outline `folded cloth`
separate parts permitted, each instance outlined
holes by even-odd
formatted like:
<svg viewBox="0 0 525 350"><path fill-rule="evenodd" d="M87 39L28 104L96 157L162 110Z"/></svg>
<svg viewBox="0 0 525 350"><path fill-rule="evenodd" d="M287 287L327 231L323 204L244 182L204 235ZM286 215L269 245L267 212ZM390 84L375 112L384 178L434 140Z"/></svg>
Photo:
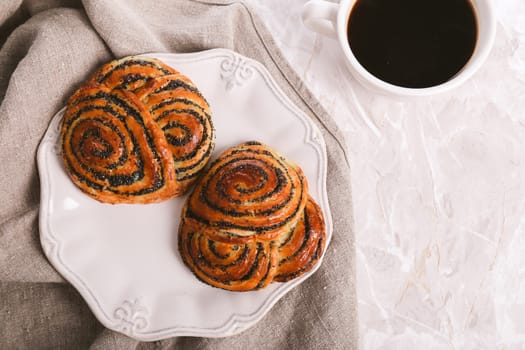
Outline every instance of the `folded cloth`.
<svg viewBox="0 0 525 350"><path fill-rule="evenodd" d="M56 0L45 2L37 1L3 0L0 15L0 141L0 324L0 349L323 349L357 349L357 324L355 291L354 248L349 166L344 152L344 141L336 125L306 88L283 57L268 31L247 4L240 1L200 0L158 0L153 2L138 0ZM292 101L317 123L326 141L328 154L328 195L334 223L333 237L322 265L316 273L281 299L259 323L238 335L225 338L202 338L182 337L147 343L142 343L104 328L94 317L81 297L48 263L39 244L38 218L39 198L39 179L36 164L36 150L49 122L75 88L102 63L113 58L149 52L192 52L218 47L230 49L261 62Z"/></svg>

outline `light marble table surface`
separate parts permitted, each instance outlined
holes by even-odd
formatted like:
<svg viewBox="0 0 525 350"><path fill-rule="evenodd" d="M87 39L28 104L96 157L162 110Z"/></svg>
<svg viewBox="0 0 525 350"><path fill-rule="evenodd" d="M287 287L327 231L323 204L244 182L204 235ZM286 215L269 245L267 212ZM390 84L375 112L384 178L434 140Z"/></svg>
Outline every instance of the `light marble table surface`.
<svg viewBox="0 0 525 350"><path fill-rule="evenodd" d="M305 0L248 0L269 28L286 58L344 132L350 157L355 225L358 310L361 349L488 349L525 349L525 0L492 0L499 19L495 44L486 63L466 84L442 95L409 100L377 95L361 87L346 70L341 50L333 40L311 32L302 25L300 13Z"/></svg>

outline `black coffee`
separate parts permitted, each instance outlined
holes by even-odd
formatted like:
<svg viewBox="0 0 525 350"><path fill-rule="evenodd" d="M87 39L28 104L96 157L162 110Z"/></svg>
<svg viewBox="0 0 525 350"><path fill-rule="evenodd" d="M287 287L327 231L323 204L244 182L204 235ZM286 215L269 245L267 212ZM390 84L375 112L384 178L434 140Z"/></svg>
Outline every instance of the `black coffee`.
<svg viewBox="0 0 525 350"><path fill-rule="evenodd" d="M350 14L347 31L350 48L362 66L375 76L382 80L398 86L413 88L422 88L434 86L447 81L462 69L473 53L477 38L477 22L474 9L470 0L357 0Z"/></svg>

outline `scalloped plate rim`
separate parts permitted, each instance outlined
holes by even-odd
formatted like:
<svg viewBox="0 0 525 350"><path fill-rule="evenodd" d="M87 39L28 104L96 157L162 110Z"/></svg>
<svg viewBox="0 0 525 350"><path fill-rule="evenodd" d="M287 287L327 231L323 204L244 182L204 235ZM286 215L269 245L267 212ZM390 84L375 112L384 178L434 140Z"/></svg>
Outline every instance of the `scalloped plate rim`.
<svg viewBox="0 0 525 350"><path fill-rule="evenodd" d="M50 169L45 158L56 144L52 128L58 128L65 106L53 116L37 150L37 165L40 177L41 191L39 218L40 240L44 253L50 262L66 280L72 284L86 302L98 320L107 328L124 334L140 341L155 341L179 336L216 337L224 337L237 334L253 326L264 317L281 298L313 274L321 265L326 251L315 266L301 277L285 283L279 283L279 287L262 302L255 312L249 315L233 313L220 327L211 328L175 326L146 332L123 332L113 320L107 315L90 289L81 278L62 261L60 255L61 243L54 235L49 227L51 214L49 204L52 199L52 192L50 179ZM204 60L219 56L239 57L247 62L258 71L268 87L279 101L305 126L306 133L304 142L311 144L318 156L319 168L321 175L317 180L322 198L318 200L325 216L327 235L326 247L330 244L333 230L333 223L328 200L327 187L327 162L326 147L321 132L314 122L290 100L273 79L270 74L261 63L231 50L221 48L188 53L147 53L140 56L155 57L161 59L165 56L178 61L193 60Z"/></svg>

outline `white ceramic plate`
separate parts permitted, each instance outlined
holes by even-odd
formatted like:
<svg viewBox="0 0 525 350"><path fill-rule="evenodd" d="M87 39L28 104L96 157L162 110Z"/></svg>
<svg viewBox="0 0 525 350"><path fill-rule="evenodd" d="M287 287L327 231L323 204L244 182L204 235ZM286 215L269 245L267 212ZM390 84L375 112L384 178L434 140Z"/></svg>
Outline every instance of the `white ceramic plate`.
<svg viewBox="0 0 525 350"><path fill-rule="evenodd" d="M150 341L176 336L222 337L238 333L253 325L265 315L280 298L311 275L317 267L300 278L284 283L274 283L262 290L250 292L231 292L211 287L198 281L183 263L177 250L177 235L180 213L185 197L172 199L159 204L139 205L110 205L97 202L77 189L66 173L62 163L58 141L59 130L63 109L52 120L38 150L38 164L41 181L40 237L45 254L56 269L78 290L101 323L107 327L140 340ZM216 147L213 159L227 148L249 140L259 140L278 150L301 166L307 177L311 195L317 200L324 212L327 225L327 243L331 239L332 225L326 190L327 160L324 142L318 129L282 92L261 64L228 50L216 49L192 54L151 54L145 55L158 58L192 79L206 97L211 107L216 131Z"/></svg>

